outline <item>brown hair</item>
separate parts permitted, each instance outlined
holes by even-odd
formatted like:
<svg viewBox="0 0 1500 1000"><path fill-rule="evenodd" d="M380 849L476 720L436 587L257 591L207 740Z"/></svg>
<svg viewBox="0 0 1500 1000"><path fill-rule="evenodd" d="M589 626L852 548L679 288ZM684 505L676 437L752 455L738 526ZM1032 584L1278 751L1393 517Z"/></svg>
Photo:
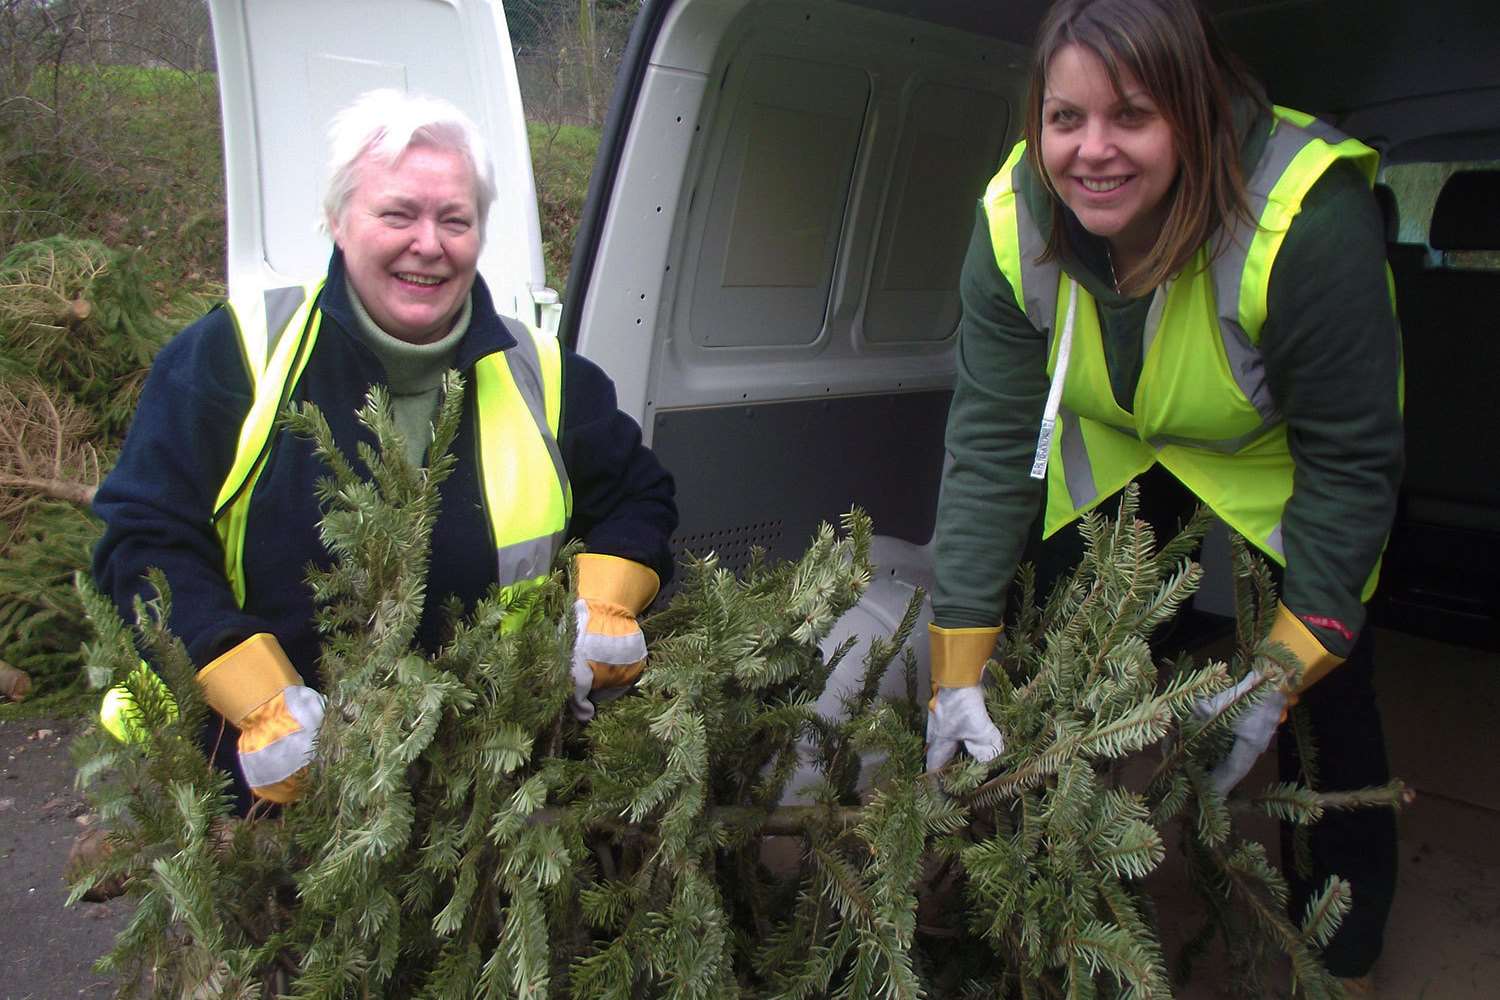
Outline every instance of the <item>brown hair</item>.
<svg viewBox="0 0 1500 1000"><path fill-rule="evenodd" d="M1042 164L1040 144L1047 67L1058 51L1069 45L1081 45L1100 57L1117 92L1123 92L1122 77L1134 76L1156 104L1171 129L1180 165L1178 176L1167 195L1171 202L1157 240L1144 261L1121 278L1121 291L1133 295L1143 294L1182 270L1225 220L1237 215L1251 221L1232 108L1235 97L1246 97L1265 107L1264 91L1225 46L1194 0L1058 0L1050 9L1039 30L1032 62L1024 128L1031 164L1052 195L1052 227L1042 260L1056 259L1066 240L1062 203Z"/></svg>

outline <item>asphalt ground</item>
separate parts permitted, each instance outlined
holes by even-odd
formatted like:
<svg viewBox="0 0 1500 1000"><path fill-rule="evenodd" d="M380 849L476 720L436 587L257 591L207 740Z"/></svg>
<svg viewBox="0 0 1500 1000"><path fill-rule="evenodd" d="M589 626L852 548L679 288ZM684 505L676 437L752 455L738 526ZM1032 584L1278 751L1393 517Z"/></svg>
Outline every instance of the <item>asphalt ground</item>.
<svg viewBox="0 0 1500 1000"><path fill-rule="evenodd" d="M129 900L65 907L68 892L61 875L71 844L93 818L73 784L73 765L67 748L80 723L29 720L0 722L0 956L0 996L7 1000L60 1000L77 997L101 998L114 996L113 981L92 971L93 961L107 951L129 914Z"/></svg>

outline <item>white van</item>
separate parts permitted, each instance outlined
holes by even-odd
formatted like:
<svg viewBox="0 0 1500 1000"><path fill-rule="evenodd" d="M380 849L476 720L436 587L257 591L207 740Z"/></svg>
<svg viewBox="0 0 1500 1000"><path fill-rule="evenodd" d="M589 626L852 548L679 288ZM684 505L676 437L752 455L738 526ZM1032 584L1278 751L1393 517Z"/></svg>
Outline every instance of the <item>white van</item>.
<svg viewBox="0 0 1500 1000"><path fill-rule="evenodd" d="M323 273L329 246L312 228L321 198L324 126L331 112L373 86L407 88L447 97L480 121L495 149L500 189L481 266L502 310L546 324L614 377L620 401L677 479L682 517L677 551L714 549L733 568L758 544L777 556L799 553L817 523L860 504L888 540L876 558L919 583L936 505L959 305L957 283L980 192L1020 130L1028 44L1047 4L1030 0L644 0L620 72L562 305L544 284L536 204L515 68L500 0L211 0L227 137L230 291L305 280ZM1445 214L1433 177L1500 160L1500 4L1467 0L1208 0L1227 38L1281 103L1314 113L1382 150L1400 221L1391 234L1405 335L1412 475L1392 543L1377 617L1430 635L1500 644L1500 476L1490 378L1500 367L1500 274L1492 251L1500 251L1500 173L1470 174Z"/></svg>

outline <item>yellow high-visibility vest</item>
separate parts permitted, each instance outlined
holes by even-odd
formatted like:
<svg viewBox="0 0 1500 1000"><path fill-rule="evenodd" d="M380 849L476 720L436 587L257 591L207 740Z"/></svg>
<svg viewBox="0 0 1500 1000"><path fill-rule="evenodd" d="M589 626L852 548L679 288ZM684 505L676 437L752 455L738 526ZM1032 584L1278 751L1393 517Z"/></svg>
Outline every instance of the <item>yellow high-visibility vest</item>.
<svg viewBox="0 0 1500 1000"><path fill-rule="evenodd" d="M561 349L556 339L530 325L506 321L518 344L514 349L487 355L476 364L471 391L475 394L482 488L496 552L498 581L504 588L544 579L562 543L573 503L570 486L557 441L561 408ZM213 524L223 546L226 576L241 607L246 591L243 560L251 494L269 453L276 419L290 397L313 351L321 323L321 311L315 308L322 281L310 285L276 289L229 302L254 384L252 404L240 429L235 458L214 503Z"/></svg>
<svg viewBox="0 0 1500 1000"><path fill-rule="evenodd" d="M1350 160L1372 184L1379 164L1376 151L1307 115L1277 106L1272 133L1247 185L1253 223L1234 221L1222 254L1211 257L1207 246L1154 293L1143 334L1142 369L1129 413L1118 405L1111 386L1095 299L1053 261L1037 262L1044 248L1041 232L1013 181L1025 155L1019 142L986 190L983 201L998 266L1031 323L1051 341L1046 372L1054 377L1069 306L1073 305L1073 329L1056 424L1056 445L1046 457L1047 503L1043 536L1051 536L1159 462L1235 530L1284 567L1281 515L1293 488L1293 467L1285 421L1274 405L1259 345L1273 263L1308 190L1335 162ZM1364 600L1372 594L1380 573L1378 560L1364 586Z"/></svg>

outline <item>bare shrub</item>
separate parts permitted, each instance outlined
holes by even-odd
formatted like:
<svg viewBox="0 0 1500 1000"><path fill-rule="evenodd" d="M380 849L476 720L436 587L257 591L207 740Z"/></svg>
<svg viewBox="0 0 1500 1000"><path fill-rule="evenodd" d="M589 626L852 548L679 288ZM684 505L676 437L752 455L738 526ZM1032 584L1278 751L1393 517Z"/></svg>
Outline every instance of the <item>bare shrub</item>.
<svg viewBox="0 0 1500 1000"><path fill-rule="evenodd" d="M527 119L555 124L601 126L609 105L619 65L638 7L637 3L605 0L510 0L505 7Z"/></svg>
<svg viewBox="0 0 1500 1000"><path fill-rule="evenodd" d="M61 232L143 250L163 275L193 286L222 279L224 249L223 181L218 99L205 0L0 0L0 242L14 244Z"/></svg>

